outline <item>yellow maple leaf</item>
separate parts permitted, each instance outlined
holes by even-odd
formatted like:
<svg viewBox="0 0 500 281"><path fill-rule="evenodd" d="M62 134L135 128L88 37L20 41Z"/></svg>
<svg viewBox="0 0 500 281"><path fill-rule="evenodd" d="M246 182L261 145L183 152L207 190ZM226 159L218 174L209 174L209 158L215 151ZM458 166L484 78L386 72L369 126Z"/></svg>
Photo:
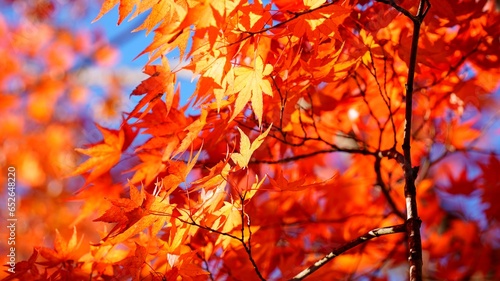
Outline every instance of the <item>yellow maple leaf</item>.
<svg viewBox="0 0 500 281"><path fill-rule="evenodd" d="M236 98L234 111L231 117L230 121L234 119L243 109L246 104L251 100L253 110L259 122L259 127L262 123L263 105L263 93L272 96L272 88L269 80L264 77L267 76L272 72L273 68L269 63L264 66L262 58L259 55L254 62L254 68L245 67L243 66L235 68L234 72L236 77L234 81L234 85L233 92L238 94L237 98Z"/></svg>
<svg viewBox="0 0 500 281"><path fill-rule="evenodd" d="M238 129L240 133L240 153L232 153L231 158L240 168L246 168L254 151L262 144L265 138L269 132L272 126L272 124L265 132L260 135L251 143L247 135L239 128Z"/></svg>

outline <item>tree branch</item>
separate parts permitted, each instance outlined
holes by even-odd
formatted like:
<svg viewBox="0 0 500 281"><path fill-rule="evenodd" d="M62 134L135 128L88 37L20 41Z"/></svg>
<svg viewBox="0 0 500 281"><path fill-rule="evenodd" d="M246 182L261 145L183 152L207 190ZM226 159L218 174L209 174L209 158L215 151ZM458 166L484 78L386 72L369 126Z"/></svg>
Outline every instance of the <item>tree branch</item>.
<svg viewBox="0 0 500 281"><path fill-rule="evenodd" d="M302 271L291 279L289 280L302 280L323 266L329 261L341 254L367 241L380 236L392 234L405 232L405 224L400 224L402 225L398 225L374 229L332 251L324 257L316 262L312 265Z"/></svg>
<svg viewBox="0 0 500 281"><path fill-rule="evenodd" d="M274 164L291 162L311 157L316 155L328 153L339 152L344 152L353 154L370 155L375 155L375 153L367 150L359 149L349 149L334 148L330 149L327 149L314 151L310 153L298 155L293 156L276 160L259 160L255 159L250 161L249 163L254 164Z"/></svg>
<svg viewBox="0 0 500 281"><path fill-rule="evenodd" d="M418 217L415 180L418 172L418 167L412 167L411 158L411 145L412 105L412 99L418 47L420 29L422 22L430 7L430 0L421 0L416 15L412 14L395 3L394 0L377 0L380 2L388 4L412 20L414 27L412 39L406 89L405 129L404 132L403 150L404 160L403 166L405 177L405 190L404 190L406 201L406 229L408 241L409 254L408 258L410 267L409 274L410 281L422 281L422 251L420 230L421 222L420 218Z"/></svg>

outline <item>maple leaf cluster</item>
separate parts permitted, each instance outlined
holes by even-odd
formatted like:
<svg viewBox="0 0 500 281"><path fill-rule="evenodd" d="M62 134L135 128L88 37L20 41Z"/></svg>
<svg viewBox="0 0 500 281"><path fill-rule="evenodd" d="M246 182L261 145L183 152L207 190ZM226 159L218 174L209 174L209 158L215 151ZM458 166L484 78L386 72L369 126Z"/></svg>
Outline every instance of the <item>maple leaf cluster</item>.
<svg viewBox="0 0 500 281"><path fill-rule="evenodd" d="M71 173L85 177L84 187L76 197L84 201L77 220L94 219L100 234L84 255L72 255L77 243L76 230L68 243L57 233L54 250L37 247L28 261L21 262L16 277L59 276L84 279L107 280L111 278L141 280L236 280L301 279L299 272L348 243L376 238L340 255L313 273L314 280L340 280L350 277L387 280L407 265L406 235L388 232L403 232L406 208L405 178L416 176L416 195L421 223L424 278L455 280L500 278L496 257L499 253L499 210L494 201L500 188L496 171L499 167L497 111L500 74L500 18L492 0L418 1L316 0L263 2L234 0L194 1L155 1L105 0L97 20L118 4L118 24L150 11L136 31L154 32L151 44L138 55L149 55L144 71L147 76L130 94L141 98L117 129L98 126L104 140L77 151L89 157ZM179 72L191 71L197 84L187 104L180 100ZM113 178L111 170L126 173L128 181ZM414 166L410 176L403 167L407 157ZM406 137L407 112L411 112L412 128ZM415 57L414 84L407 85ZM411 149L402 147L405 138L411 141ZM167 57L177 56L177 65ZM421 36L414 37L416 25ZM408 98L414 103L406 109ZM420 10L425 2L429 10Z"/></svg>

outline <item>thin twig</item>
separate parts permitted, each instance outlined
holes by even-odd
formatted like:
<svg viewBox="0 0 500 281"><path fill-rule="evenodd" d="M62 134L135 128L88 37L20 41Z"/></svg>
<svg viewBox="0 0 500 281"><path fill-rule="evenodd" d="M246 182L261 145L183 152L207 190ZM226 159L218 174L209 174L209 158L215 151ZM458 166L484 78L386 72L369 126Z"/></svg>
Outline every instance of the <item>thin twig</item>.
<svg viewBox="0 0 500 281"><path fill-rule="evenodd" d="M245 218L244 205L245 195L240 194L241 214L241 240L240 240L245 250L254 269L260 280L264 281L265 280L266 280L262 275L258 267L256 262L253 258L251 250L251 244L250 246L251 240L250 220L247 216L248 226L249 232L248 243L245 242L245 238L244 234L245 228Z"/></svg>
<svg viewBox="0 0 500 281"><path fill-rule="evenodd" d="M392 212L398 216L399 217L403 219L405 218L404 214L400 211L391 196L382 178L381 169L381 158L377 157L375 161L375 170L377 178L377 184L380 188L383 194L392 210Z"/></svg>

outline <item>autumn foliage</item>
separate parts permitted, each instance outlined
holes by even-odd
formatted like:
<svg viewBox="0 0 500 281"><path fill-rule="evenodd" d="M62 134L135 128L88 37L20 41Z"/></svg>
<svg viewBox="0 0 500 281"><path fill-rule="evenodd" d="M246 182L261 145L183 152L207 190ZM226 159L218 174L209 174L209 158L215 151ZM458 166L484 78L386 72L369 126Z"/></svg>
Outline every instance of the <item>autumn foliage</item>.
<svg viewBox="0 0 500 281"><path fill-rule="evenodd" d="M142 19L135 31L150 34L151 44L136 55L149 57L143 71L148 76L130 92L124 92L118 79L112 79L105 88L101 115L121 117L119 126L93 125L85 115L91 90L75 78L81 66L71 60L80 56L109 67L115 52L106 40L92 33L59 27L54 21L58 1L36 1L39 8L24 9L22 16L39 25L13 25L0 16L0 34L9 39L0 42L0 91L2 119L0 126L1 167L17 166L20 184L18 218L23 223L17 231L19 260L14 274L2 273L6 280L240 280L366 280L407 279L409 267L422 262L422 277L429 280L500 280L500 209L495 201L500 196L498 116L500 69L500 18L494 1L480 0L378 0L241 1L237 0L190 1L105 0L96 21L118 6L118 21ZM179 96L184 89L179 77L190 71L197 85L186 102ZM111 106L127 95L138 102L121 116ZM99 133L99 138L86 138L83 131ZM311 270L325 255L329 261ZM24 1L2 1L10 5Z"/></svg>

